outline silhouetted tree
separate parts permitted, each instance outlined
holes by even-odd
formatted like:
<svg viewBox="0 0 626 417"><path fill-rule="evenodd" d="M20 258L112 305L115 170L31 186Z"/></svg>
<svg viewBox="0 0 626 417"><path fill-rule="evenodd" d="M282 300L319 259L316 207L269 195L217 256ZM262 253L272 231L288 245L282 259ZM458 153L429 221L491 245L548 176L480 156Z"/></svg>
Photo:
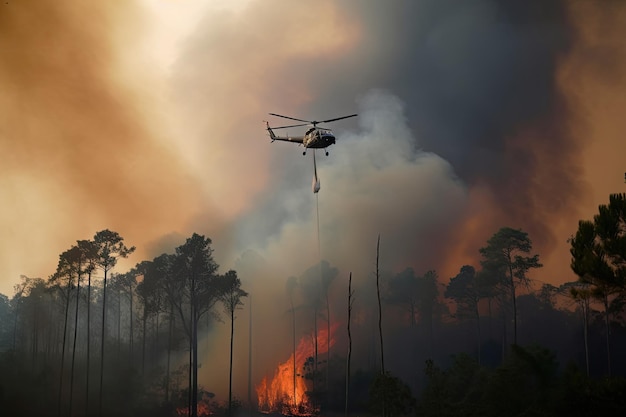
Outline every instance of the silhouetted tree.
<svg viewBox="0 0 626 417"><path fill-rule="evenodd" d="M228 415L232 417L232 378L233 356L234 327L235 317L235 311L240 308L243 304L242 298L248 295L245 291L241 289L241 283L235 271L232 270L227 272L221 280L223 281L222 285L224 289L219 293L221 293L219 297L224 307L224 311L229 317L231 322L230 337L230 349L229 372L229 383L228 406Z"/></svg>
<svg viewBox="0 0 626 417"><path fill-rule="evenodd" d="M460 270L459 274L450 279L445 291L444 296L453 299L456 305L456 317L460 319L468 318L476 321L477 346L478 352L478 362L480 365L481 357L481 333L479 307L479 302L481 298L481 289L477 281L475 268L469 265L464 265Z"/></svg>
<svg viewBox="0 0 626 417"><path fill-rule="evenodd" d="M348 292L347 309L347 327L348 345L346 363L346 370L345 397L345 417L348 417L349 395L350 381L351 363L352 345L351 322L351 318L353 302L354 291L352 289L352 274L350 271L349 278Z"/></svg>
<svg viewBox="0 0 626 417"><path fill-rule="evenodd" d="M168 306L168 337L167 348L166 375L164 383L164 396L166 402L170 401L171 363L171 355L173 347L173 343L175 324L175 308L181 301L183 297L179 289L182 290L183 283L175 280L173 277L173 266L176 255L167 254L163 254L153 259L151 266L151 271L157 275L161 286L166 295Z"/></svg>
<svg viewBox="0 0 626 417"><path fill-rule="evenodd" d="M571 267L582 283L589 284L592 296L601 302L604 308L604 316L608 375L612 373L610 339L610 319L612 312L621 310L623 305L623 296L626 283L626 194L611 194L609 200L609 205L599 205L599 214L595 215L593 221L581 220L575 236L570 239Z"/></svg>
<svg viewBox="0 0 626 417"><path fill-rule="evenodd" d="M74 373L76 354L76 345L78 337L79 317L80 295L80 286L83 275L90 269L90 259L87 257L93 255L89 253L89 248L87 244L83 243L72 247L72 249L75 253L75 259L72 260L76 265L76 300L75 311L74 334L72 352L70 380L70 390L69 405L70 415L72 414L74 383Z"/></svg>
<svg viewBox="0 0 626 417"><path fill-rule="evenodd" d="M561 291L565 291L567 295L577 304L581 314L583 325L583 334L585 355L586 375L590 376L589 361L589 345L588 340L589 324L591 308L592 292L589 284L582 282L569 282L561 285Z"/></svg>
<svg viewBox="0 0 626 417"><path fill-rule="evenodd" d="M391 304L398 305L409 314L409 321L411 327L415 326L417 322L419 298L419 285L417 276L412 268L408 268L403 271L390 278L388 284L388 295L386 301Z"/></svg>
<svg viewBox="0 0 626 417"><path fill-rule="evenodd" d="M387 375L385 370L383 341L382 320L382 306L381 302L380 279L380 271L379 267L380 253L380 236L379 234L377 239L376 254L375 272L378 308L378 325L381 354L381 372L379 377L384 381ZM382 390L382 416L387 417L387 399L386 390Z"/></svg>
<svg viewBox="0 0 626 417"><path fill-rule="evenodd" d="M218 266L212 257L211 239L194 233L184 244L176 248L176 253L173 264L173 278L179 282L179 290L183 297L172 299L179 314L190 343L190 413L193 417L197 417L198 389L197 375L198 363L198 337L197 332L199 319L212 309L220 296L216 273ZM183 303L183 299L188 302L187 309Z"/></svg>
<svg viewBox="0 0 626 417"><path fill-rule="evenodd" d="M54 286L58 290L65 302L64 322L61 361L59 381L58 398L58 415L60 416L62 412L62 403L63 381L64 366L67 336L68 316L71 294L73 287L73 281L79 275L80 267L80 260L81 256L79 248L74 246L60 255L56 272L49 278L49 285Z"/></svg>
<svg viewBox="0 0 626 417"><path fill-rule="evenodd" d="M96 267L96 263L98 255L98 249L94 241L88 240L80 240L76 242L79 249L84 260L84 271L87 275L87 289L86 304L87 310L86 319L87 323L86 332L86 371L85 394L85 415L89 415L89 393L90 371L91 347L91 281L92 275Z"/></svg>
<svg viewBox="0 0 626 417"><path fill-rule="evenodd" d="M11 308L10 301L8 296L4 294L0 294L0 351L4 351L9 349L10 345L11 335L11 329L12 317L13 313Z"/></svg>
<svg viewBox="0 0 626 417"><path fill-rule="evenodd" d="M12 350L15 352L17 348L17 332L19 315L20 309L23 299L28 293L28 289L31 284L32 279L22 274L20 277L21 283L14 285L14 295L11 301L13 312L13 323L12 346Z"/></svg>
<svg viewBox="0 0 626 417"><path fill-rule="evenodd" d="M142 317L142 375L145 371L146 342L147 330L147 321L151 315L157 316L157 338L158 336L158 316L162 305L162 300L164 297L164 292L166 275L161 272L160 265L153 261L143 261L136 265L134 269L138 275L142 275L142 280L136 285L136 292L141 303L143 312Z"/></svg>
<svg viewBox="0 0 626 417"><path fill-rule="evenodd" d="M438 288L438 276L435 270L431 270L426 272L423 276L417 278L417 292L418 296L417 303L418 310L420 315L426 323L428 327L430 356L433 357L434 353L434 322L435 314L441 312L441 306L438 300L439 293Z"/></svg>
<svg viewBox="0 0 626 417"><path fill-rule="evenodd" d="M111 283L111 288L117 290L119 294L124 294L128 299L129 338L128 355L129 361L132 365L134 348L134 318L133 314L134 308L134 296L137 285L137 276L141 274L135 267L129 271L125 273L115 275Z"/></svg>
<svg viewBox="0 0 626 417"><path fill-rule="evenodd" d="M296 410L297 408L296 385L297 366L296 361L296 315L294 302L294 298L295 292L298 287L298 279L292 276L288 278L286 286L290 302L290 311L292 315L292 352L293 382L292 380L293 388L293 409Z"/></svg>
<svg viewBox="0 0 626 417"><path fill-rule="evenodd" d="M516 295L516 287L520 285L524 285L528 286L530 281L527 276L528 269L541 267L538 255L524 256L530 252L532 248L532 243L527 233L521 230L504 227L494 234L487 242L487 246L480 249L480 253L484 259L481 262L483 269L497 275L506 286L510 293L510 301L512 306L513 318L513 342L517 345L517 318Z"/></svg>
<svg viewBox="0 0 626 417"><path fill-rule="evenodd" d="M102 324L101 335L100 376L99 399L99 415L102 415L103 395L104 363L105 340L106 328L106 293L108 272L115 267L119 258L125 258L135 251L135 247L128 247L124 244L123 239L118 233L106 229L96 233L94 237L94 243L97 249L97 254L95 264L102 269L104 274L102 292L103 290Z"/></svg>

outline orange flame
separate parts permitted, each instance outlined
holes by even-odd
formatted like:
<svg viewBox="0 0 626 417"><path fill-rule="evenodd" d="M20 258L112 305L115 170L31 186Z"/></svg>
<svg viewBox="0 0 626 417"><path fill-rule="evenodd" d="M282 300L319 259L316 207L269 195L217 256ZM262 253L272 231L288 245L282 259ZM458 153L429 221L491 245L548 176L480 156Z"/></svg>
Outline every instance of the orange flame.
<svg viewBox="0 0 626 417"><path fill-rule="evenodd" d="M306 393L311 388L307 386L308 381L304 378L304 366L307 359L313 357L315 353L315 341L314 334L310 334L300 340L295 353L295 361L296 373L294 381L294 357L293 352L287 361L278 365L271 382L266 375L256 389L259 407L262 412L276 412L295 415L309 413L315 410ZM328 347L332 347L335 343L334 334L339 324L335 323L330 328L330 339L327 329L320 329L317 336L318 356L327 352Z"/></svg>

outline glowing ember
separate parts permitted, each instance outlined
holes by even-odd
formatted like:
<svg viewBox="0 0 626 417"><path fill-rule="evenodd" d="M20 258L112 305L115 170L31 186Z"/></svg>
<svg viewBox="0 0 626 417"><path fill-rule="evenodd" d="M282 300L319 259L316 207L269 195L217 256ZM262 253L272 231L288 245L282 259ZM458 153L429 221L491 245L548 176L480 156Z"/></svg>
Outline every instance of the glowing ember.
<svg viewBox="0 0 626 417"><path fill-rule="evenodd" d="M270 382L266 376L256 388L260 412L276 412L295 415L310 414L316 409L310 402L306 392L310 390L310 381L304 378L304 366L308 359L314 356L315 350L315 344L314 334L301 338L295 353L296 376L294 386L294 355L292 354L288 360L278 366ZM335 322L330 329L330 341L329 343L328 331L324 329L319 330L317 339L318 351L318 356L327 352L327 347L335 344L334 334L339 324Z"/></svg>
<svg viewBox="0 0 626 417"><path fill-rule="evenodd" d="M213 415L213 411L211 410L210 405L208 401L203 399L199 399L197 407L197 416L201 417ZM176 408L176 416L181 417L185 417L189 415L188 412L189 410L187 406L183 407Z"/></svg>

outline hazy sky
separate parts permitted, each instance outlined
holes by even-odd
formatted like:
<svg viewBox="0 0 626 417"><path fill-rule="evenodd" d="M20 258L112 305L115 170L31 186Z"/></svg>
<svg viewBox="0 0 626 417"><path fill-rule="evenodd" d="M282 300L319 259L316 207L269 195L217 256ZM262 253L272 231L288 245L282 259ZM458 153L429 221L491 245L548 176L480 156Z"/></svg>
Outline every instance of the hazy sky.
<svg viewBox="0 0 626 417"><path fill-rule="evenodd" d="M622 2L570 1L423 0L415 1L344 0L128 0L123 2L70 0L17 0L0 5L0 292L10 296L21 275L46 278L55 271L59 255L77 241L109 227L138 249L119 271L178 246L195 231L213 238L216 259L224 269L237 267L254 297L256 323L270 341L288 337L276 320L284 316L285 282L318 262L320 256L338 269L342 288L351 270L358 288L371 284L377 236L381 234L381 261L385 270L398 272L412 266L418 274L436 268L444 282L466 264L478 265L478 249L503 225L528 230L545 267L531 277L556 284L575 278L570 271L567 238L576 232L578 219L591 217L612 192L625 192L626 118L626 6ZM293 144L269 142L261 121L284 124L268 112L314 120L359 113L359 117L331 124L338 138L328 157L318 153L319 195L311 193L312 159ZM255 347L256 364L274 364L285 356L262 343ZM226 373L220 362L202 371L203 384Z"/></svg>
<svg viewBox="0 0 626 417"><path fill-rule="evenodd" d="M453 276L464 263L478 264L477 249L502 225L528 230L546 266L535 278L556 284L570 279L567 237L575 232L578 219L591 217L611 192L623 192L626 119L625 32L626 7L617 2L605 3L601 10L592 2L413 1L153 0L106 2L19 0L0 7L0 292L10 295L21 274L45 278L54 272L59 253L105 227L117 231L138 248L129 265L173 249L194 231L213 238L217 260L228 269L246 249L253 249L278 268L281 289L287 275L298 274L318 260L315 205L319 203L321 255L342 270L369 271L377 234L382 234L382 255L389 270L437 268L443 277ZM262 123L269 111L300 118L323 119L359 112L359 118L332 124L339 138L328 156L317 155L322 189L317 197L311 193L312 160L292 144L268 142Z"/></svg>

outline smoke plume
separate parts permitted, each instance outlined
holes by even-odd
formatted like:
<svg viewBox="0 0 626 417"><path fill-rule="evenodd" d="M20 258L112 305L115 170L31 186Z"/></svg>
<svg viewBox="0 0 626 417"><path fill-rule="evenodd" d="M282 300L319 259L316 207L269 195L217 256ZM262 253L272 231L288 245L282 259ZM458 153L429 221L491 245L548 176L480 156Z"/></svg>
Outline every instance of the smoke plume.
<svg viewBox="0 0 626 417"><path fill-rule="evenodd" d="M8 293L20 274L45 276L53 271L57 256L74 242L106 227L117 231L138 249L133 262L171 251L194 231L213 238L216 258L223 268L237 268L253 298L257 336L272 343L255 342L255 361L269 370L288 353L289 337L279 320L287 320L285 281L324 259L339 270L339 280L352 271L360 289L371 283L377 236L381 234L381 262L389 271L437 269L444 281L465 264L478 265L478 248L503 225L528 231L545 265L539 279L557 283L569 278L566 238L574 232L579 218L590 217L609 192L622 191L625 119L620 112L625 105L625 7L615 2L605 9L594 2L424 0L419 2L362 0L299 2L252 0L235 11L210 9L180 45L167 79L153 69L147 50L159 50L142 37L149 27L142 3L9 1L0 10L0 167L2 292ZM321 120L358 112L360 117L331 124L338 138L328 157L318 154L319 194L311 193L312 160L292 144L268 142L261 123L271 112L304 119ZM224 357L227 346L210 345L227 338L217 337L207 342L213 357ZM203 383L224 372L217 363L214 373L204 372ZM245 357L245 343L238 343L238 357ZM234 370L245 381L241 363ZM271 348L281 341L287 352Z"/></svg>

